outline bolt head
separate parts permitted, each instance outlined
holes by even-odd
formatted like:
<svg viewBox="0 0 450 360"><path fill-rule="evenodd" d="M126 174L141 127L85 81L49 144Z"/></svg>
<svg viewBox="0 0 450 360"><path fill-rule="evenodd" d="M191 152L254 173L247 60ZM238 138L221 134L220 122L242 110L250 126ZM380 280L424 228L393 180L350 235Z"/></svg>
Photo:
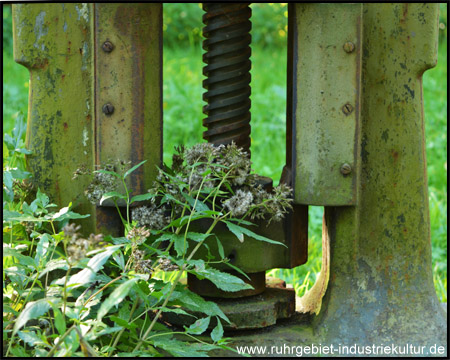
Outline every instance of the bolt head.
<svg viewBox="0 0 450 360"><path fill-rule="evenodd" d="M342 107L342 111L346 116L352 113L354 109L353 110L353 106L349 103L347 103Z"/></svg>
<svg viewBox="0 0 450 360"><path fill-rule="evenodd" d="M342 175L346 175L350 174L352 170L351 166L347 163L345 163L341 166L340 171Z"/></svg>
<svg viewBox="0 0 450 360"><path fill-rule="evenodd" d="M344 51L348 53L352 53L355 49L355 45L351 42L346 42L343 46Z"/></svg>
<svg viewBox="0 0 450 360"><path fill-rule="evenodd" d="M103 105L102 110L105 115L111 115L114 111L114 106L112 104L108 103L107 103Z"/></svg>
<svg viewBox="0 0 450 360"><path fill-rule="evenodd" d="M102 45L102 47L103 51L108 53L112 52L113 48L114 50L114 45L109 41L105 41Z"/></svg>

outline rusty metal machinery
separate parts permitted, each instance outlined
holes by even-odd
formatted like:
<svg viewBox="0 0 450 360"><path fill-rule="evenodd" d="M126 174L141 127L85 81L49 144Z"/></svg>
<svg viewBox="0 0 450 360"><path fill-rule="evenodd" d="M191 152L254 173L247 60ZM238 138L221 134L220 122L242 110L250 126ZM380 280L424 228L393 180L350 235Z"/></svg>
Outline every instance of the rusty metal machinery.
<svg viewBox="0 0 450 360"><path fill-rule="evenodd" d="M293 3L288 6L288 61L286 163L282 179L294 188L294 210L285 221L273 227L259 226L260 234L284 242L288 249L246 240L243 245L225 230L218 228L227 256L234 256L235 264L249 274L257 274L274 267L292 267L307 262L307 212L310 205L325 206L323 231L326 268L322 269L317 298L308 298L314 306L302 307L304 313L260 331L228 333L233 336L233 345L295 346L316 345L410 345L418 346L447 345L447 321L434 290L431 263L430 226L426 171L422 89L422 74L437 63L438 4L400 3ZM131 182L137 192L142 192L154 178L153 169L161 160L161 43L162 27L161 4L67 4L15 4L13 10L15 60L31 70L27 144L35 154L27 160L37 183L61 206L73 201L77 211L94 214L89 221L93 231L113 225L113 207L89 205L79 197L87 183L71 181L73 172L80 166L91 168L119 153L122 161L150 159ZM243 4L205 4L205 102L205 139L214 144L235 142L249 150L250 120L250 60L250 10ZM239 299L220 299L219 303L233 316L233 328L257 328L267 303L281 308L277 316L285 318L291 304L275 290L266 298L261 297L264 293ZM265 285L265 280L257 275L255 281Z"/></svg>
<svg viewBox="0 0 450 360"><path fill-rule="evenodd" d="M124 231L113 202L93 205L84 197L84 192L92 178L88 176L73 179L75 171L96 171L100 165L124 162L136 164L143 160L148 161L128 178L128 186L136 195L145 192L153 182L162 158L162 4L143 4L72 3L68 4L18 4L13 7L14 37L14 60L30 70L30 94L26 145L34 154L27 157L27 165L34 175L32 181L62 207L72 201L75 211L92 214L89 218L81 220L83 231L109 233L117 235Z"/></svg>

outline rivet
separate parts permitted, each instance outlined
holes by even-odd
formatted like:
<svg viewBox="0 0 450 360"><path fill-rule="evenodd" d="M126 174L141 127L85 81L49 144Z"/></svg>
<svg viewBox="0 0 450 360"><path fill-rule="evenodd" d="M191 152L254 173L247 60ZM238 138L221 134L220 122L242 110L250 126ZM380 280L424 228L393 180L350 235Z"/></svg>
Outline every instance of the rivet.
<svg viewBox="0 0 450 360"><path fill-rule="evenodd" d="M340 171L342 175L347 175L351 173L352 169L350 165L346 163L345 163L341 166Z"/></svg>
<svg viewBox="0 0 450 360"><path fill-rule="evenodd" d="M107 103L103 105L102 110L105 115L111 115L114 111L114 106L112 104L108 103Z"/></svg>
<svg viewBox="0 0 450 360"><path fill-rule="evenodd" d="M350 103L346 103L342 108L342 112L347 116L351 113L352 113L353 109L353 107Z"/></svg>
<svg viewBox="0 0 450 360"><path fill-rule="evenodd" d="M102 47L103 51L108 53L112 52L113 48L114 50L114 45L109 41L105 41L102 45Z"/></svg>
<svg viewBox="0 0 450 360"><path fill-rule="evenodd" d="M346 42L343 46L344 51L348 53L352 53L355 49L355 45L351 42Z"/></svg>

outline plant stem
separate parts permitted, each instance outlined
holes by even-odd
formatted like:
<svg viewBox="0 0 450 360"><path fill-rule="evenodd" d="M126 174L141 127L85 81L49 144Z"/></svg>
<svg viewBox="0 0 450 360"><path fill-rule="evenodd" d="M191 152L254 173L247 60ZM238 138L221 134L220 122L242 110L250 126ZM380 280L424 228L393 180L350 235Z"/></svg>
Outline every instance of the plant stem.
<svg viewBox="0 0 450 360"><path fill-rule="evenodd" d="M138 351L144 341L153 328L155 324L162 312L164 307L166 306L177 284L185 270L186 270L187 264L192 258L205 240L201 240L196 246L187 259L186 262L181 269L172 285L166 298L160 309L155 316L150 326L146 331L144 335L139 341L133 351ZM207 231L206 234L211 233L215 226L223 217L218 217L220 218L215 218L213 223Z"/></svg>
<svg viewBox="0 0 450 360"><path fill-rule="evenodd" d="M125 190L127 197L126 209L127 223L130 224L129 213L129 209L130 201L129 192L126 185L125 180L126 179L122 178L122 182L125 189Z"/></svg>
<svg viewBox="0 0 450 360"><path fill-rule="evenodd" d="M64 285L63 300L63 315L65 316L66 309L67 295L67 283L68 279L71 269L71 265L72 264L68 263L68 269L66 273Z"/></svg>
<svg viewBox="0 0 450 360"><path fill-rule="evenodd" d="M75 324L74 323L61 337L58 341L52 348L47 355L47 357L51 357L53 355L57 348L72 330L73 329L75 328Z"/></svg>
<svg viewBox="0 0 450 360"><path fill-rule="evenodd" d="M116 202L115 197L113 200L116 208L123 224L125 227L126 223L124 219L121 214L121 212L117 204L117 200Z"/></svg>
<svg viewBox="0 0 450 360"><path fill-rule="evenodd" d="M138 303L138 297L136 297L131 310L130 313L128 322L130 322L132 323L131 319L133 314L137 307ZM115 348L120 339L122 335L125 330L125 328L123 328L117 335L111 347L111 344L110 347ZM112 349L107 355L107 357L110 357L111 355Z"/></svg>

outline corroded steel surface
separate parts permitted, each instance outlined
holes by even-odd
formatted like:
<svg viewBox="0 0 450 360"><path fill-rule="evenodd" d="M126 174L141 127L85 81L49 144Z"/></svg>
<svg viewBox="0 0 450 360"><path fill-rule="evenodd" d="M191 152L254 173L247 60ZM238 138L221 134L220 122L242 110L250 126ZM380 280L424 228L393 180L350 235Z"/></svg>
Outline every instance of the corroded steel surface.
<svg viewBox="0 0 450 360"><path fill-rule="evenodd" d="M82 214L91 213L91 217L80 221L84 229L93 230L95 219L95 208L85 199L84 192L90 180L88 177L72 180L73 174L78 168L92 169L94 164L94 104L92 82L93 77L92 32L92 6L85 4L17 4L13 5L14 60L29 69L30 75L28 114L28 122L26 138L26 146L34 153L27 157L27 166L33 174L32 182L51 197L51 201L61 206L66 206L73 201L74 210Z"/></svg>
<svg viewBox="0 0 450 360"><path fill-rule="evenodd" d="M105 231L117 233L121 225L119 217L90 204L83 193L92 178L88 176L72 179L74 172L80 169L91 171L108 163L131 162L131 166L145 159L147 163L130 176L128 184L134 194L145 192L151 185L156 175L156 165L160 165L162 154L162 4L79 4L75 3L59 4L13 4L14 38L14 60L30 69L30 88L28 122L26 145L34 153L27 157L27 164L33 175L33 180L58 206L66 206L73 201L74 210L83 214L92 214L89 218L81 220L83 232Z"/></svg>
<svg viewBox="0 0 450 360"><path fill-rule="evenodd" d="M351 205L356 203L356 173L350 169L357 167L357 149L359 147L360 95L361 55L361 29L362 4L328 4L318 5L304 4L296 7L296 18L302 20L295 23L296 42L293 44L296 55L292 78L295 96L293 100L295 120L294 150L295 154L294 175L295 202L300 204L333 206L340 205Z"/></svg>
<svg viewBox="0 0 450 360"><path fill-rule="evenodd" d="M144 160L148 161L129 176L128 186L135 195L145 193L157 175L156 165L160 166L162 156L162 4L95 3L94 8L94 16L95 36L94 40L95 66L95 99L96 103L95 144L96 164L104 164L116 160L131 161L131 167ZM105 114L103 107L106 103L112 105L115 110L110 114ZM111 44L104 50L105 42ZM102 204L114 206L113 202Z"/></svg>
<svg viewBox="0 0 450 360"><path fill-rule="evenodd" d="M204 119L203 123L208 129L203 136L209 142L215 144L228 144L233 141L239 146L249 152L250 144L250 109L251 105L250 98L251 90L250 85L251 77L250 73L251 65L250 57L251 53L250 45L251 41L251 23L249 19L251 15L251 10L248 4L232 3L205 3L202 8L207 12L203 17L204 24L203 33L204 37L203 48L206 52L203 56L203 61L207 64L203 70L203 74L208 77L203 82L203 86L207 91L202 98L208 103L202 110L208 117Z"/></svg>

